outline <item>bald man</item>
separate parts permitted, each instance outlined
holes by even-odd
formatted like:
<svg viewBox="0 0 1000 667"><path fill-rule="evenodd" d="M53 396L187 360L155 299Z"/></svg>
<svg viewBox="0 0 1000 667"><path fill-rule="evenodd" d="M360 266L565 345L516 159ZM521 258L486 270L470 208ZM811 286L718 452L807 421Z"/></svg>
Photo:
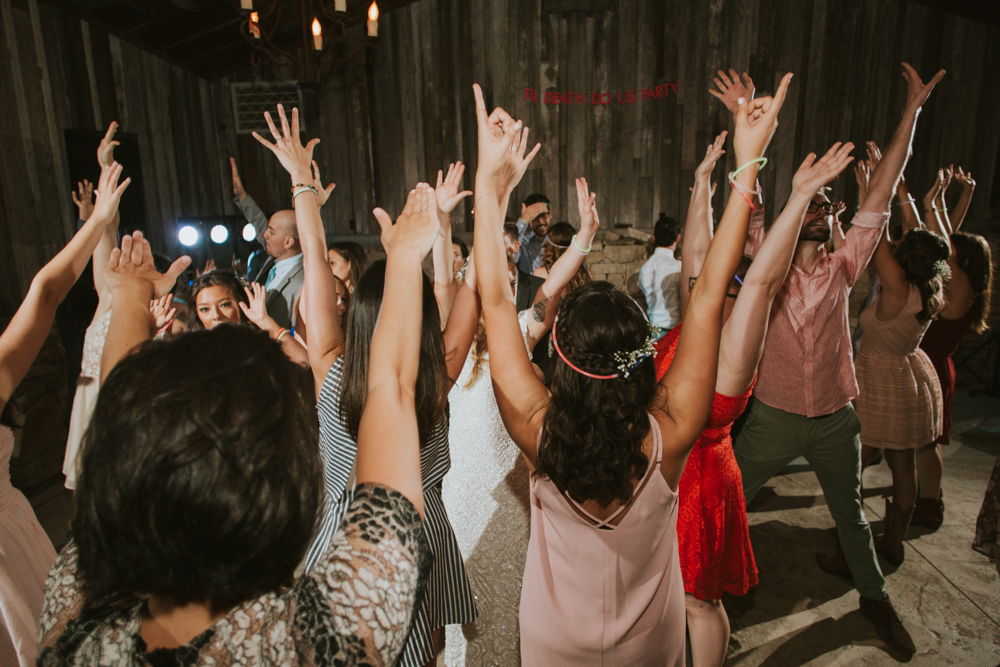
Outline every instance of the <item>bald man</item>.
<svg viewBox="0 0 1000 667"><path fill-rule="evenodd" d="M266 261L258 270L254 261L249 262L248 279L263 286L267 294L265 303L268 313L280 326L290 329L295 325L294 305L302 286L304 278L302 253L293 210L280 210L268 219L253 199L245 193L234 168L234 202L255 229L258 241L263 246L267 256Z"/></svg>

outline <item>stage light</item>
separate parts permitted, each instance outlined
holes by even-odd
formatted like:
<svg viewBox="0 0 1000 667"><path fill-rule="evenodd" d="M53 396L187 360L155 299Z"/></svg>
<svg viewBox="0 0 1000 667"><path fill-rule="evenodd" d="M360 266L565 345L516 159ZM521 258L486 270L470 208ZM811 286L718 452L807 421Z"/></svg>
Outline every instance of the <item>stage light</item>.
<svg viewBox="0 0 1000 667"><path fill-rule="evenodd" d="M199 233L196 228L190 225L185 225L178 231L178 238L181 244L188 247L194 246L199 240Z"/></svg>
<svg viewBox="0 0 1000 667"><path fill-rule="evenodd" d="M253 242L256 238L256 230L253 224L248 222L244 227L242 231L242 235L244 240L248 242Z"/></svg>
<svg viewBox="0 0 1000 667"><path fill-rule="evenodd" d="M229 231L227 227L217 223L210 231L210 236L213 242L217 244L224 244L228 239L229 235Z"/></svg>

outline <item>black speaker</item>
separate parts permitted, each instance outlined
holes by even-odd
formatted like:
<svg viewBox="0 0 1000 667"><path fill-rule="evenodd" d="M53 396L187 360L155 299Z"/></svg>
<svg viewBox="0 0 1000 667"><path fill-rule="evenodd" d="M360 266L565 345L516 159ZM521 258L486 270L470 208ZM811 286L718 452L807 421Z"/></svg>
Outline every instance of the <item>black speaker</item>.
<svg viewBox="0 0 1000 667"><path fill-rule="evenodd" d="M120 142L114 153L115 159L124 167L119 181L131 177L131 182L122 197L119 208L120 216L120 233L130 233L136 230L147 231L147 226L138 138L136 134L118 131L115 135L115 140ZM100 178L100 168L97 162L97 150L106 132L97 130L68 129L64 130L68 167L70 178L69 191L75 191L78 183L85 179L91 181L96 189Z"/></svg>

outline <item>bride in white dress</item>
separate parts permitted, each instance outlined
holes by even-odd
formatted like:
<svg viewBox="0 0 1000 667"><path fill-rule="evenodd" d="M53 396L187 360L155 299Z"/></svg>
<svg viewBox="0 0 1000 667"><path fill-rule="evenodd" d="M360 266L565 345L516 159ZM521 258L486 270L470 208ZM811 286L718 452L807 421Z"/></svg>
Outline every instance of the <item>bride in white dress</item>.
<svg viewBox="0 0 1000 667"><path fill-rule="evenodd" d="M446 626L445 663L448 667L467 665L520 665L518 612L525 559L530 532L529 482L527 465L502 423L492 385L485 336L481 325L462 372L450 393L451 424L450 431L451 468L443 483L443 499L456 535L479 611L478 620L463 626ZM553 324L561 292L579 270L599 225L594 194L589 192L585 179L576 179L582 226L570 251L565 252L553 266L544 285L538 290L533 307L518 314L522 334L528 353ZM512 274L512 285L516 285L517 268L508 256L508 267ZM468 279L475 281L474 270L470 267Z"/></svg>

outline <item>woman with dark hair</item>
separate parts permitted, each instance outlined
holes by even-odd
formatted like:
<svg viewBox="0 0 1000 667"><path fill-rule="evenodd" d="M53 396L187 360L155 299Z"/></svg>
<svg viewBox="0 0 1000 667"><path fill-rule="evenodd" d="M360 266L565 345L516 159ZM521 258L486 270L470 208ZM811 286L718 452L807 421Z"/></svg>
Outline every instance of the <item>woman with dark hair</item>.
<svg viewBox="0 0 1000 667"><path fill-rule="evenodd" d="M749 533L742 478L732 445L730 431L735 420L744 412L755 383L773 302L786 279L805 220L833 222L833 215L822 207L809 215L815 201L826 201L821 189L849 165L853 144L836 144L817 162L815 154L809 154L792 178L792 192L783 211L774 221L754 260L743 256L729 285L724 308L717 377L710 419L687 460L679 485L677 529L679 559L684 585L687 620L693 667L721 666L725 660L730 634L729 620L722 602L723 593L742 596L759 581ZM682 303L687 303L714 237L710 198L712 169L724 153L723 147L727 132L722 132L708 149L697 170L684 232L686 247L681 261ZM656 368L658 381L672 364L684 325L683 320L657 343ZM725 87L723 101L735 109L738 96L753 96L752 81L744 73L744 80L751 89ZM755 194L757 208L750 226L763 225L763 199Z"/></svg>
<svg viewBox="0 0 1000 667"><path fill-rule="evenodd" d="M249 305L244 283L233 273L223 270L213 270L200 275L191 284L188 299L194 310L194 315L188 324L190 330L209 329L221 323L244 323L248 321L241 307Z"/></svg>
<svg viewBox="0 0 1000 667"><path fill-rule="evenodd" d="M683 589L676 545L677 487L688 455L708 417L716 383L723 304L747 236L750 206L741 196L731 196L692 293L674 363L658 384L652 359L655 335L643 311L629 296L605 282L590 282L566 296L551 330L557 359L550 393L535 375L523 347L512 295L506 285L501 214L492 195L498 174L521 126L499 107L488 116L480 87L475 86L479 141L474 252L491 355L491 375L503 422L526 460L531 476L531 531L520 606L521 659L523 665L654 664L684 665L685 631ZM771 137L791 78L786 74L774 98L739 101L734 145L740 169L734 180L748 192L756 181L758 161Z"/></svg>
<svg viewBox="0 0 1000 667"><path fill-rule="evenodd" d="M361 461L356 460L362 415L370 399L371 372L376 360L371 342L382 326L380 312L390 293L391 264L379 261L371 266L354 285L345 336L337 317L333 275L323 263L326 251L319 215L306 217L296 208L298 231L303 253L305 280L302 312L308 327L308 355L318 394L317 407L320 425L320 453L323 465L326 497L319 527L306 553L306 572L313 572L344 527L342 518L355 496ZM441 499L441 480L449 468L447 394L465 359L478 317L478 300L470 288L459 288L446 331L442 332L433 288L426 277L413 273L412 280L421 280L422 290L410 306L419 311L420 333L412 332L413 342L419 342L419 368L414 391L420 447L420 467L426 513L423 527L434 559L425 588L414 605L412 622L398 664L418 667L435 658L435 637L444 625L475 620L476 609L459 550ZM290 131L281 106L282 134L272 131L279 140L275 145L257 138L275 153L290 172L296 168L286 152L311 151L313 141L304 148L298 145L297 111ZM434 189L423 183L410 192L402 217L430 215L425 209L439 205ZM373 211L383 230L394 228L391 220L383 209ZM387 255L393 254L392 237L383 232ZM437 235L439 239L441 214L438 210ZM304 192L302 185L292 192Z"/></svg>
<svg viewBox="0 0 1000 667"><path fill-rule="evenodd" d="M9 469L14 443L11 397L34 362L53 325L57 307L77 281L100 244L117 229L118 205L129 180L117 183L123 167L110 161L102 170L95 201L86 221L65 247L34 276L24 301L0 336L0 475L0 623L0 665L9 666L34 667L38 653L38 622L43 608L44 588L49 569L56 559L56 552L24 495L10 484ZM175 275L187 265L179 260Z"/></svg>
<svg viewBox="0 0 1000 667"><path fill-rule="evenodd" d="M342 533L336 536L313 571L287 587L312 538L323 489L311 378L263 334L245 327L224 326L129 350L149 336L145 303L166 278L156 273L140 233L125 239L107 274L115 299L104 367L117 365L107 379L90 428L73 523L74 541L62 552L51 579L42 620L42 665L93 664L111 654L139 663L274 665L394 664L406 636L415 597L427 567L428 546L420 523L424 505L420 486L417 424L412 397L419 355L414 343L421 327L419 263L438 233L428 215L414 212L417 201L383 235L390 248L382 323L373 336L368 401L360 421L356 494ZM315 141L304 147L298 143L297 115L293 115L294 136L282 117L284 133L275 149L296 182L302 182ZM314 190L297 194L296 216L301 230L322 229Z"/></svg>
<svg viewBox="0 0 1000 667"><path fill-rule="evenodd" d="M327 252L329 265L334 275L344 282L349 292L353 292L361 276L367 268L367 254L363 247L353 242L339 242L330 244Z"/></svg>
<svg viewBox="0 0 1000 667"><path fill-rule="evenodd" d="M991 301L992 261L989 244L982 236L958 231L965 210L956 218L954 227L942 194L938 195L940 205L931 208L925 215L930 224L930 230L950 240L951 252L948 262L951 275L944 283L945 303L938 318L929 327L921 344L934 366L941 385L943 401L942 434L932 444L919 448L917 455L917 467L919 492L911 523L935 530L943 523L944 502L942 489L943 463L940 445L949 445L956 378L953 356L962 340L971 329L980 334L986 330ZM967 208L976 181L960 168L956 176L964 185L961 203ZM935 189L942 188L940 173Z"/></svg>
<svg viewBox="0 0 1000 667"><path fill-rule="evenodd" d="M943 306L943 280L948 274L949 245L942 237L923 229L912 229L906 232L893 250L887 232L876 249L873 262L881 283L881 290L875 301L860 314L859 321L865 332L855 364L859 391L854 406L861 424L862 460L864 465L876 457L878 448L883 450L893 478L892 500L886 499L885 526L881 539L876 539L876 548L895 566L904 560L903 544L909 527L917 494L916 449L933 443L941 434L942 406L941 387L930 359L919 347L923 335Z"/></svg>

